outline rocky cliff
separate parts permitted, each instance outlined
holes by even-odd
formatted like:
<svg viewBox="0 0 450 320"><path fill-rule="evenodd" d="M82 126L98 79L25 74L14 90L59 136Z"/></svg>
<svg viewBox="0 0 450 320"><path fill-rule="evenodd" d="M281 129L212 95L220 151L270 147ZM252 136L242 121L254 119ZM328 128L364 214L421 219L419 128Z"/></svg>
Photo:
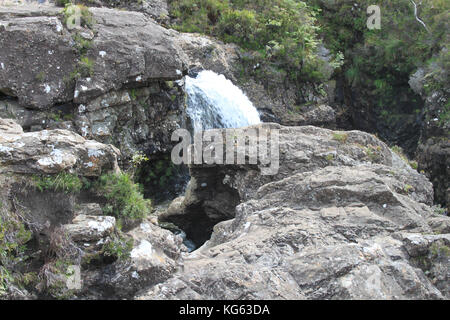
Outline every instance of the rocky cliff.
<svg viewBox="0 0 450 320"><path fill-rule="evenodd" d="M202 227L197 219L214 221L227 220L203 231L212 232L211 239L184 260L184 269L171 279L141 293L137 298L144 299L402 299L448 299L449 260L448 256L449 218L435 213L432 208L433 190L426 177L415 172L383 143L373 136L359 131L338 132L312 127L284 127L265 123L261 128L280 129L280 171L275 176L261 176L259 166L231 166L191 167L192 178L185 197L174 202L167 212L159 217L165 221L173 221L188 231L188 235L195 239L196 233L190 235L189 231L193 226Z"/></svg>
<svg viewBox="0 0 450 320"><path fill-rule="evenodd" d="M97 0L95 8L80 7L80 26L69 28L72 12L49 5L26 5L0 8L0 209L0 297L10 299L56 298L65 299L350 299L354 298L387 299L449 299L450 220L433 207L433 186L425 176L414 170L375 136L359 131L334 131L308 125L336 128L336 111L327 105L330 97L317 96L315 88L303 87L301 112L291 112L298 102L297 89L281 78L270 79L270 84L240 77L240 63L245 58L237 46L199 35L180 33L162 26L167 22L165 2L121 3ZM225 75L242 88L259 109L264 121L276 121L292 128L269 122L253 128L280 131L280 167L277 174L270 176L261 175L261 165L191 166L189 172L191 178L185 195L174 200L167 209L151 210L139 187L132 182L126 171L138 179L151 177L159 182L174 168L166 166L173 143L169 138L175 129L186 126L184 76L194 74L204 68ZM449 173L442 171L447 158L433 156L431 181L444 184ZM82 286L72 286L67 280L78 267ZM146 186L146 196L164 192L168 188L163 183L157 191ZM190 254L185 245L187 237L199 248ZM136 10L143 8L143 13L100 7L104 5ZM150 157L150 164L135 170L144 157ZM329 82L327 94L333 96L333 82ZM441 198L446 189L434 188ZM321 48L323 59L327 60L327 49ZM424 159L420 164L425 167L431 161Z"/></svg>

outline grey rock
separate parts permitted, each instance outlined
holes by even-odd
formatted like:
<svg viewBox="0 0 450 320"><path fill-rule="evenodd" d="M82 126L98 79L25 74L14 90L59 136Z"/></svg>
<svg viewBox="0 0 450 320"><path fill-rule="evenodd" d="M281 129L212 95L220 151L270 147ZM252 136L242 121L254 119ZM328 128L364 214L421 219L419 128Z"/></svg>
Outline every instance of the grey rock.
<svg viewBox="0 0 450 320"><path fill-rule="evenodd" d="M3 30L0 34L0 45L2 49L0 53L0 92L16 97L21 105L37 109L48 107L56 103L72 100L73 95L73 83L68 83L64 81L74 69L76 64L76 54L71 45L71 38L54 11L42 13L50 16L25 16L14 8L2 7L0 11L0 26Z"/></svg>
<svg viewBox="0 0 450 320"><path fill-rule="evenodd" d="M100 205L97 203L84 203L79 205L75 213L76 216L80 215L93 216L99 216L103 215L103 212Z"/></svg>
<svg viewBox="0 0 450 320"><path fill-rule="evenodd" d="M184 267L170 279L140 292L136 299L448 299L448 257L444 258L449 234L434 235L428 222L435 216L431 207L433 191L426 178L413 170L397 157L381 142L371 135L356 131L347 132L345 140L336 141L336 132L312 127L288 128L265 123L261 126L280 129L280 171L272 177L262 176L257 165L225 166L220 165L190 166L191 174L196 184L208 183L209 198L202 188L189 188L184 199L180 198L169 207L168 216L184 216L195 220L195 211L189 211L189 201L196 200L197 209L207 212L212 204L205 205L207 199L215 201L218 208L223 200L210 196L220 194L218 177L229 176L219 181L238 192L239 203L233 212L223 210L222 219L229 219L215 225L210 240L184 259ZM439 256L429 256L428 270L422 269L416 261L417 257L432 255L433 242L439 244ZM404 191L405 184L411 185L414 190ZM369 146L378 154L367 153Z"/></svg>
<svg viewBox="0 0 450 320"><path fill-rule="evenodd" d="M71 78L71 73L76 70L80 57L75 47L76 43L72 38L72 34L62 22L58 14L61 9L45 9L33 6L27 6L18 11L15 7L2 7L0 14L0 25L3 29L0 38L1 47L6 49L0 52L0 92L19 98L20 105L30 108L43 109L58 103L73 101L77 103L82 103L113 90L117 90L126 85L139 86L150 80L175 80L181 78L186 67L180 57L179 48L175 45L173 33L168 31L141 13L122 11L104 8L88 8L93 16L94 23L91 30L86 29L78 30L83 34L91 32L95 35L86 56L93 64L91 77Z"/></svg>
<svg viewBox="0 0 450 320"><path fill-rule="evenodd" d="M64 225L64 229L66 230L73 240L78 242L85 241L96 241L101 239L107 236L114 230L116 221L114 217L104 216L99 216L77 215L73 220L71 224Z"/></svg>
<svg viewBox="0 0 450 320"><path fill-rule="evenodd" d="M139 291L143 289L166 280L171 277L182 264L182 252L187 251L182 245L182 239L168 231L160 228L148 222L141 223L141 225L127 233L134 241L134 245L130 254L130 258L124 261L116 261L111 265L107 266L100 270L93 273L86 273L84 280L86 284L84 291L89 292L91 287L100 288L104 291L100 296L107 294L116 298L131 298Z"/></svg>
<svg viewBox="0 0 450 320"><path fill-rule="evenodd" d="M20 126L9 119L0 119L0 128L1 132L0 143L0 172L29 173L58 173L63 170L72 170L84 176L97 176L101 174L102 170L118 170L117 159L120 153L114 146L104 144L91 140L87 140L72 131L62 130L45 130L37 132L33 132L23 133Z"/></svg>

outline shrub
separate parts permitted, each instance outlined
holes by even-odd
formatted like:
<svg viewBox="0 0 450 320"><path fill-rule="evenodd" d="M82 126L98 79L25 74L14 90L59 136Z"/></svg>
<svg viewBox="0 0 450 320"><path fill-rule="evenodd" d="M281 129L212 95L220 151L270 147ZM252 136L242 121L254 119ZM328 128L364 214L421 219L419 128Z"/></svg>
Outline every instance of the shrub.
<svg viewBox="0 0 450 320"><path fill-rule="evenodd" d="M98 192L106 198L108 202L104 207L105 214L111 214L120 219L123 218L127 220L137 220L146 217L151 210L151 201L147 199L144 199L138 184L135 184L129 174L125 173L109 173L101 176L96 185Z"/></svg>
<svg viewBox="0 0 450 320"><path fill-rule="evenodd" d="M176 24L171 27L184 32L200 32L215 36L227 42L232 42L238 44L244 49L252 52L258 58L249 65L251 71L256 63L262 62L269 69L282 69L289 75L292 80L304 81L311 80L319 80L323 76L320 71L321 63L317 56L316 51L319 42L317 34L318 30L315 17L316 13L302 1L282 0L173 0L169 2L170 14L176 18Z"/></svg>
<svg viewBox="0 0 450 320"><path fill-rule="evenodd" d="M136 168L140 166L143 162L149 161L149 159L143 152L139 151L138 151L134 153L131 160L133 167Z"/></svg>
<svg viewBox="0 0 450 320"><path fill-rule="evenodd" d="M58 174L50 176L33 176L32 180L35 187L41 192L48 190L52 191L70 193L75 193L80 192L84 185L83 181L75 174L63 172Z"/></svg>
<svg viewBox="0 0 450 320"><path fill-rule="evenodd" d="M118 260L122 261L128 259L130 256L131 251L133 247L134 242L132 238L127 239L122 235L113 235L113 237L103 246L102 250L102 254L107 257L111 257Z"/></svg>
<svg viewBox="0 0 450 320"><path fill-rule="evenodd" d="M77 33L72 36L72 37L75 42L75 45L78 51L81 55L85 55L87 52L92 46L92 40L89 40L84 38L79 34Z"/></svg>
<svg viewBox="0 0 450 320"><path fill-rule="evenodd" d="M8 215L7 218L0 216L0 297L9 291L8 290L10 285L18 281L12 271L17 265L25 260L26 256L25 257L26 244L31 238L31 232L27 230L22 222L15 217Z"/></svg>
<svg viewBox="0 0 450 320"><path fill-rule="evenodd" d="M410 75L420 66L429 65L433 62L438 64L436 75L432 75L428 78L441 78L429 87L436 87L437 83L447 83L441 76L449 69L445 67L445 56L441 52L441 47L448 47L448 27L450 2L443 0L429 0L418 3L419 16L428 26L429 32L415 19L413 6L410 1L398 0L374 0L334 1L331 10L328 1L318 0L308 0L307 3L318 9L319 13L316 17L321 26L321 35L326 46L335 54L342 52L345 57L345 63L341 69L347 81L350 86L358 86L358 90L375 111L375 116L380 115L384 121L387 114L396 114L413 113L415 109L420 109L424 106L420 101L420 97L413 92L408 83ZM382 11L381 30L369 30L366 25L367 18L366 7L376 4L380 5ZM437 61L433 58L438 54ZM404 103L406 96L408 103ZM401 117L395 120L401 121Z"/></svg>

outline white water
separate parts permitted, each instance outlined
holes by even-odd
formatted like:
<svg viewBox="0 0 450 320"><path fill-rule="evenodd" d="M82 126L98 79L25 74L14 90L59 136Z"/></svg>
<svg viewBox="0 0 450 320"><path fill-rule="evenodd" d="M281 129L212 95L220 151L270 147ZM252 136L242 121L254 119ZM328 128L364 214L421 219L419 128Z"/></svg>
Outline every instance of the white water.
<svg viewBox="0 0 450 320"><path fill-rule="evenodd" d="M201 131L202 129L225 128L238 128L260 123L260 118L258 112L251 102L244 93L229 80L222 75L217 74L212 71L201 71L196 78L186 77L187 107L187 113L193 124L194 131Z"/></svg>

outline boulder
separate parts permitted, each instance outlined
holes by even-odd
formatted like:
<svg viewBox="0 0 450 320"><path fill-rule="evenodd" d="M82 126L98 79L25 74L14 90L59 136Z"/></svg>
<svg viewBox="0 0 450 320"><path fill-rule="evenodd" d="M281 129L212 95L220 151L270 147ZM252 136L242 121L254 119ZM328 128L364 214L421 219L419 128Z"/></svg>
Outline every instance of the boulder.
<svg viewBox="0 0 450 320"><path fill-rule="evenodd" d="M174 33L163 28L141 13L122 11L104 8L89 8L93 24L70 31L64 23L60 8L50 7L23 6L20 11L15 8L5 7L0 8L1 47L5 49L0 52L0 92L18 98L20 104L29 108L42 109L48 108L57 103L69 102L84 103L93 98L128 85L140 86L148 81L180 79L186 67L180 57L179 51L174 42ZM89 50L81 56L77 48L76 31L89 43ZM81 57L90 62L89 75L74 75L80 68Z"/></svg>
<svg viewBox="0 0 450 320"><path fill-rule="evenodd" d="M162 229L148 222L143 222L141 225L127 233L134 241L133 247L130 253L130 258L123 260L119 260L110 265L105 266L99 270L84 273L84 294L90 296L91 290L100 291L94 298L104 297L125 298L131 298L139 291L143 289L166 280L171 277L182 264L182 252L187 252L186 248L182 244L182 237L176 236L169 231Z"/></svg>
<svg viewBox="0 0 450 320"><path fill-rule="evenodd" d="M42 174L53 174L58 173L64 170L72 170L83 176L97 176L106 170L118 170L117 158L120 154L117 148L111 145L107 145L91 140L87 140L72 131L64 130L46 130L35 132L30 132L24 133L19 125L12 120L0 118L0 155L1 173L10 172L25 174L39 173Z"/></svg>
<svg viewBox="0 0 450 320"><path fill-rule="evenodd" d="M77 215L73 220L71 224L64 225L64 229L70 235L71 239L77 242L87 241L88 242L93 241L97 241L107 236L114 230L116 221L114 217L106 216L99 216Z"/></svg>
<svg viewBox="0 0 450 320"><path fill-rule="evenodd" d="M195 218L195 210L189 211L189 202L194 200L196 210L210 214L211 202L216 201L215 212L220 212L224 221L215 225L210 240L184 259L184 267L170 279L140 292L136 299L448 299L448 275L449 261L446 257L448 234L434 235L431 221L437 217L430 206L433 198L432 186L425 176L412 169L383 143L373 136L359 131L339 132L307 126L290 128L269 124L256 126L280 130L280 167L277 174L268 177L261 174L261 165L225 165L191 166L190 171L196 186L188 189L186 196L170 206L169 216L178 217L184 215L186 220ZM211 196L221 194L220 184L228 185L238 196L238 203L234 211L218 210L222 201Z"/></svg>

